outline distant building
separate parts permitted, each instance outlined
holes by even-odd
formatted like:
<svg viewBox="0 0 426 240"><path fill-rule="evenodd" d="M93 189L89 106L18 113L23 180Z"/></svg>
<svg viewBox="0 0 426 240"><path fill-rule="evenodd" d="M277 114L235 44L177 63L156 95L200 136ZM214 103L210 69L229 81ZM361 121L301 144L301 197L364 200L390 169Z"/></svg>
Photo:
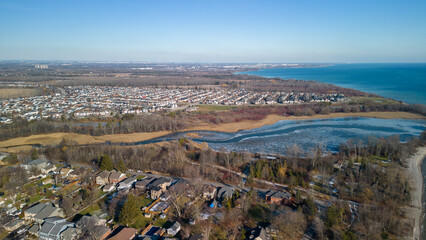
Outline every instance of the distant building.
<svg viewBox="0 0 426 240"><path fill-rule="evenodd" d="M48 65L44 64L36 64L34 67L37 69L48 69Z"/></svg>

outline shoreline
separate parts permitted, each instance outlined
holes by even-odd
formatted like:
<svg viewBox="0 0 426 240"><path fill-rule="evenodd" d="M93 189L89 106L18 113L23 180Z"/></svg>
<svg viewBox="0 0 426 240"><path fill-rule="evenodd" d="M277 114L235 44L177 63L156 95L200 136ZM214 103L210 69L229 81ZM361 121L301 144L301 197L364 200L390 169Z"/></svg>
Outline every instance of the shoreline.
<svg viewBox="0 0 426 240"><path fill-rule="evenodd" d="M413 190L412 193L412 200L410 208L408 210L408 216L414 216L413 239L421 240L422 231L421 233L423 221L423 206L422 202L423 190L424 182L423 184L422 165L423 161L426 156L426 147L420 147L415 154L411 156L408 160L408 167L406 170L408 176L411 176L411 185Z"/></svg>
<svg viewBox="0 0 426 240"><path fill-rule="evenodd" d="M112 142L133 142L144 141L174 133L171 131L160 131L158 132L148 132L125 134L116 134L97 136L73 133L63 133L63 132L43 134L15 138L0 142L0 151L7 152L16 153L20 151L25 151L31 148L32 145L53 145L58 144L63 139L73 141L80 145L86 144ZM326 119L352 117L361 117L387 119L409 119L426 120L426 117L419 114L404 112L360 112L356 113L334 113L323 115L319 114L311 116L284 116L273 114L267 115L267 117L261 120L247 120L239 122L235 122L218 124L212 124L204 123L197 126L175 131L176 132L197 131L201 131L236 132L243 130L248 130L274 124L283 120L309 120Z"/></svg>

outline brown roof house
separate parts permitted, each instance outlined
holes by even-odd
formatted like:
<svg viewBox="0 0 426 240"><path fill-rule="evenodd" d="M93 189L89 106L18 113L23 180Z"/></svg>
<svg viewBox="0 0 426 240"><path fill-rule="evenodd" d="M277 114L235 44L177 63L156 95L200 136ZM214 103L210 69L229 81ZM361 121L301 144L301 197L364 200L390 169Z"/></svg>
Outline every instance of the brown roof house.
<svg viewBox="0 0 426 240"><path fill-rule="evenodd" d="M138 230L134 228L123 228L122 230L112 237L108 239L112 240L129 240L134 239Z"/></svg>
<svg viewBox="0 0 426 240"><path fill-rule="evenodd" d="M120 182L125 179L126 179L126 175L120 172L111 172L111 174L109 176L109 183L114 184L116 184Z"/></svg>

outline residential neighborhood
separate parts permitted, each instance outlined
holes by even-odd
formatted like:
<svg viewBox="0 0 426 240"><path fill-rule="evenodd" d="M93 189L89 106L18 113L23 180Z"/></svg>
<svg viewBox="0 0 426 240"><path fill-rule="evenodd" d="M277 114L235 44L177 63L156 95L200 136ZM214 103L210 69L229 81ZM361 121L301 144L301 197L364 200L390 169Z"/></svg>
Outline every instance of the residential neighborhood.
<svg viewBox="0 0 426 240"><path fill-rule="evenodd" d="M195 111L198 109L190 106L199 104L212 105L226 105L230 106L247 105L284 104L296 104L308 102L337 102L345 100L344 94L335 93L325 94L286 92L260 92L241 89L217 88L210 89L190 88L142 88L95 86L70 86L62 88L56 88L52 94L30 97L24 97L12 99L0 99L1 116L1 123L11 123L13 117L18 117L29 120L52 119L57 119L73 117L76 118L84 118L92 116L105 117L113 116L117 114L140 114L154 112L164 110L170 110L187 107L187 111Z"/></svg>
<svg viewBox="0 0 426 240"><path fill-rule="evenodd" d="M31 160L23 164L15 166L28 174L33 183L37 183L37 189L44 189L43 196L48 191L51 198L39 197L30 202L21 201L13 203L3 197L0 206L3 210L1 224L6 231L31 239L87 239L91 236L96 239L183 239L179 233L184 228L186 232L204 221L223 221L224 213L233 208L241 208L246 195L250 189L216 183L193 183L187 179L134 171L130 169L125 172L120 172L115 169L92 172L83 171L66 166L55 165L48 161L43 155L37 159ZM135 210L140 212L140 223L134 222L131 227L120 224L120 220L110 215L109 205L120 205L123 209L129 200L130 196L137 199L139 208ZM292 193L270 190L263 192L258 190L259 200L269 204L292 204ZM88 188L92 188L95 195L90 202L67 205L64 199L73 199ZM265 229L256 227L249 236L257 236L252 239L271 239L269 233ZM179 213L184 208L196 209L194 213L184 216ZM203 234L195 232L188 237L188 239L202 239ZM106 211L97 207L102 201L105 201ZM96 211L85 211L94 207ZM60 202L56 196L62 196ZM87 180L87 173L91 176Z"/></svg>

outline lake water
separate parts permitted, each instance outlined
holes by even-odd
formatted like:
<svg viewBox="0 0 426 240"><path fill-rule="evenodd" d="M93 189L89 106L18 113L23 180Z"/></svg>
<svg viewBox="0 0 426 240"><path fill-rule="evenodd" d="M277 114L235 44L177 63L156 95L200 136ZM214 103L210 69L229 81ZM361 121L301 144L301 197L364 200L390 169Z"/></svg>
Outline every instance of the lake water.
<svg viewBox="0 0 426 240"><path fill-rule="evenodd" d="M262 69L258 71L242 72L236 74L245 74L256 75L266 77L279 77L283 79L312 80L328 83L343 87L350 88L366 92L377 94L381 96L410 103L426 104L426 63L419 63L417 64L338 64L324 67L290 68Z"/></svg>
<svg viewBox="0 0 426 240"><path fill-rule="evenodd" d="M229 133L210 131L190 131L198 134L201 138L191 138L197 142L206 142L212 148L216 150L223 149L229 151L275 154L285 154L287 147L296 144L303 149L308 151L318 145L329 151L337 151L340 144L345 142L349 139L356 139L367 140L369 136L386 137L393 135L400 135L401 140L404 141L411 137L420 135L426 128L426 121L422 120L388 119L362 118L351 118L320 119L316 120L288 120L280 121L274 124L254 129L241 131L234 133ZM179 132L150 140L134 143L132 145L144 144L178 139L183 137L189 132Z"/></svg>

